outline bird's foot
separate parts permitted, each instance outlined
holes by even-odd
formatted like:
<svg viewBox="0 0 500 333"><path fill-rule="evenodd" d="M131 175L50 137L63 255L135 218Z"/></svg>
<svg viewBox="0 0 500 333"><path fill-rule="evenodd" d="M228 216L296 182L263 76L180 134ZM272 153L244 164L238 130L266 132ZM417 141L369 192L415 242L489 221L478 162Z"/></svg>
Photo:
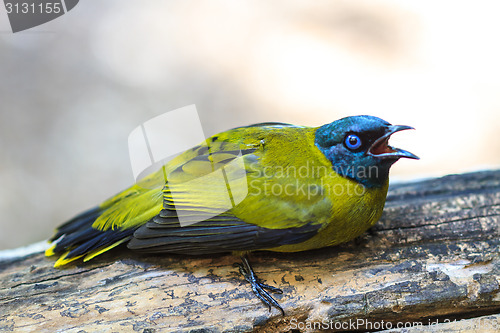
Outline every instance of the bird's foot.
<svg viewBox="0 0 500 333"><path fill-rule="evenodd" d="M243 264L238 264L240 272L251 285L252 289L254 293L263 303L267 305L270 312L271 310L271 306L273 306L279 310L284 317L285 315L284 310L279 304L266 290L276 293L282 294L283 292L281 289L262 283L259 278L258 279L246 256L241 257Z"/></svg>

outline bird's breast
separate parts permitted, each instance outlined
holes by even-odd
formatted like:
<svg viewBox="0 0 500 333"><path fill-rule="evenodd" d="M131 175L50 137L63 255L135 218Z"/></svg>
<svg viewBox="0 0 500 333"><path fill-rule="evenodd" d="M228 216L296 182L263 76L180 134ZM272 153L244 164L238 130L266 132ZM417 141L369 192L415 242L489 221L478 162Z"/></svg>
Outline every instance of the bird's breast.
<svg viewBox="0 0 500 333"><path fill-rule="evenodd" d="M381 188L367 188L360 184L354 181L335 174L331 174L322 178L320 182L320 186L323 194L323 200L317 202L322 202L324 204L310 207L311 215L317 219L311 222L320 223L322 226L316 235L304 242L297 244L286 245L271 249L271 251L288 252L295 252L331 246L347 242L359 236L378 221L382 213L387 193L388 185L388 180ZM325 207L328 207L328 211L325 211Z"/></svg>

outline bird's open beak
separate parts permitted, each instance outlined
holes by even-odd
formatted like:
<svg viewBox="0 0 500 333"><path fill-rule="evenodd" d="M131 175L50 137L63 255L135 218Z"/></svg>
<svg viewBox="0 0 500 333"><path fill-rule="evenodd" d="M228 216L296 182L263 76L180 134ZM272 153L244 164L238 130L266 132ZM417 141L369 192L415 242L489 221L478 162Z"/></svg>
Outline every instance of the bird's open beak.
<svg viewBox="0 0 500 333"><path fill-rule="evenodd" d="M419 159L419 157L407 151L397 148L392 147L388 145L388 141L391 135L397 132L404 130L410 129L414 129L413 127L404 125L391 125L388 130L386 134L385 134L374 142L368 151L368 154L378 158L386 158L393 159L404 158Z"/></svg>

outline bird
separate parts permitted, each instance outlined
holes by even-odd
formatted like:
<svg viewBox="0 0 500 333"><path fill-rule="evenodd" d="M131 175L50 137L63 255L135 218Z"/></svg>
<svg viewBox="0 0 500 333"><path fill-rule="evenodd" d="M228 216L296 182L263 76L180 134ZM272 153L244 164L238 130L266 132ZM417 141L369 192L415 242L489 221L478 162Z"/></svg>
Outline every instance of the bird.
<svg viewBox="0 0 500 333"><path fill-rule="evenodd" d="M375 116L361 115L346 117L318 127L301 126L274 122L262 123L234 128L209 137L199 145L185 151L133 185L95 207L80 214L58 227L49 242L53 245L45 251L46 256L58 256L54 266L59 267L80 259L85 262L116 247L125 246L134 251L153 254L209 255L219 253L230 253L240 257L239 271L250 284L254 293L269 309L276 308L285 316L284 310L270 293L282 293L281 289L266 284L258 278L248 259L249 253L256 251L297 252L333 246L355 239L376 223L382 215L388 189L390 167L401 158L420 159L415 155L403 149L391 147L387 142L393 133L414 128L406 125L393 125Z"/></svg>

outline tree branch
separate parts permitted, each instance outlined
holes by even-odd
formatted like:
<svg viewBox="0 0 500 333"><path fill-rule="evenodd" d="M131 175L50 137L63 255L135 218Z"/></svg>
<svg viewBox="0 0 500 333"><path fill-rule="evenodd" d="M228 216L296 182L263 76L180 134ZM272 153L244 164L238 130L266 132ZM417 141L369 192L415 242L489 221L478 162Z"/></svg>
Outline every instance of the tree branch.
<svg viewBox="0 0 500 333"><path fill-rule="evenodd" d="M189 257L174 255L147 257L125 250L103 255L85 264L80 263L63 269L52 268L54 261L40 253L7 261L0 262L0 331L63 331L67 332L92 331L133 331L150 332L166 330L208 332L237 331L277 332L290 330L313 331L324 328L349 330L362 329L377 331L395 327L401 323L420 323L429 330L444 328L457 329L483 323L483 327L500 328L500 170L445 177L391 187L382 219L363 237L342 246L295 254L255 253L250 258L256 272L262 280L283 289L284 295L275 295L287 314L283 318L275 308L271 313L255 296L234 265L239 259L232 256ZM452 320L473 318L458 322Z"/></svg>

